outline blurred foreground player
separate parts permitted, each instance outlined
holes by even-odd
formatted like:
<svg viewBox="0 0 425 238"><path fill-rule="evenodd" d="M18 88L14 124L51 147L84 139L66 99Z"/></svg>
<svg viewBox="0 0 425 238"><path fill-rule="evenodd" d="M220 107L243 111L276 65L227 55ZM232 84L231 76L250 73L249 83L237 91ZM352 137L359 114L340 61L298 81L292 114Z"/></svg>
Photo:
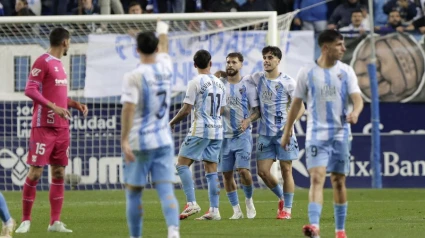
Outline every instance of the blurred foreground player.
<svg viewBox="0 0 425 238"><path fill-rule="evenodd" d="M60 221L60 217L64 198L64 182L65 168L68 164L70 137L68 120L71 115L67 108L70 107L77 109L86 116L88 112L88 108L86 106L68 98L67 94L68 88L68 84L67 75L60 59L62 56L66 56L70 45L70 34L65 28L56 28L51 31L49 38L50 42L50 48L48 52L40 56L34 63L29 76L25 91L25 95L33 100L33 109L32 126L29 144L29 151L27 161L30 167L23 189L23 215L22 222L15 233L25 233L29 232L31 223L31 211L36 195L36 186L43 172L44 165L51 165L52 180L50 185L49 196L51 209L50 220L48 231L53 232L72 232Z"/></svg>
<svg viewBox="0 0 425 238"><path fill-rule="evenodd" d="M127 221L131 238L138 238L142 236L143 219L142 192L147 183L147 179L149 175L158 193L161 203L163 212L168 228L168 238L179 238L179 207L174 192L173 182L175 177L173 140L169 123L169 117L173 69L171 58L168 54L168 24L158 21L157 26L158 39L153 32L142 32L137 37L137 50L140 56L140 65L135 69L124 76L121 101L123 105L121 121L122 125L121 132L121 144L124 155L124 180L126 187L126 196L127 204L126 209Z"/></svg>
<svg viewBox="0 0 425 238"><path fill-rule="evenodd" d="M357 78L352 67L340 61L345 51L343 36L335 30L327 30L319 34L318 43L321 48L321 55L314 66L301 68L297 77L297 83L292 104L288 115L287 128L292 128L299 109L302 105L302 100L306 100L308 113L306 144L306 154L307 168L310 174L310 185L308 212L310 224L303 227L304 236L319 238L319 224L323 201L323 188L327 173L331 173L331 179L334 195L334 213L337 238L346 238L345 229L345 221L347 213L347 204L345 178L349 171L350 123L355 124L363 108L363 104ZM282 140L282 146L287 150L290 139L290 130L285 130Z"/></svg>

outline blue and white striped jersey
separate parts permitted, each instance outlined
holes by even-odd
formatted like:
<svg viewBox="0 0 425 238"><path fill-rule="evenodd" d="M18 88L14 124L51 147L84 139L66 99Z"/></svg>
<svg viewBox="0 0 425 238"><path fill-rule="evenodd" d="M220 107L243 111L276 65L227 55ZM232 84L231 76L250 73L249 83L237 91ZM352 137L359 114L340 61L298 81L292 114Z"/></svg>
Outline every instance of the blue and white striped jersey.
<svg viewBox="0 0 425 238"><path fill-rule="evenodd" d="M129 138L130 145L133 150L148 150L158 148L169 145L173 143L171 131L169 124L169 110L171 98L172 62L168 54L162 53L157 55L157 62L154 64L140 64L137 68L130 72L125 74L123 81L123 90L121 98L121 103L132 103L137 105Z"/></svg>
<svg viewBox="0 0 425 238"><path fill-rule="evenodd" d="M226 90L227 100L227 104L224 108L223 116L224 130L224 138L233 138L238 136L243 133L239 129L242 121L250 116L250 109L259 106L257 91L255 85L251 81L249 76L245 76L236 84L229 83L225 77L221 79L225 86ZM251 133L251 127L246 130L247 133Z"/></svg>
<svg viewBox="0 0 425 238"><path fill-rule="evenodd" d="M196 76L193 80L189 81L185 98L183 102L188 104L193 105L192 118L192 124L188 134L190 136L194 136L209 139L216 139L223 140L223 129L222 120L220 112L221 107L226 106L226 94L224 84L218 78L211 74L201 74Z"/></svg>
<svg viewBox="0 0 425 238"><path fill-rule="evenodd" d="M352 105L350 102L350 94L356 93L360 93L357 77L352 67L339 61L332 68L324 69L315 64L311 66L301 68L297 76L297 84L294 97L301 98L307 103L307 112L308 112L306 141L326 141L332 139L340 140L347 139L351 133L349 123L346 122L346 117L352 110Z"/></svg>
<svg viewBox="0 0 425 238"><path fill-rule="evenodd" d="M287 117L296 83L294 79L285 74L281 73L278 78L271 80L266 78L264 72L252 74L251 79L257 87L261 116L258 131L260 135L269 136L275 136L282 132L281 129L286 123Z"/></svg>

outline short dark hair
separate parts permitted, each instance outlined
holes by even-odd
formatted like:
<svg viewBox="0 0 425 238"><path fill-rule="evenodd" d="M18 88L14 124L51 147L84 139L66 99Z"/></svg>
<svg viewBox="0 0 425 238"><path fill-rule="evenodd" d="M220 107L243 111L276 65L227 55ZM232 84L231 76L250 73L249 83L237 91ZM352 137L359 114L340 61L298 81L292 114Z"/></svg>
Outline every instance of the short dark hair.
<svg viewBox="0 0 425 238"><path fill-rule="evenodd" d="M141 7L142 7L140 3L136 1L131 1L129 4L128 9L129 9L134 6L138 6L137 5Z"/></svg>
<svg viewBox="0 0 425 238"><path fill-rule="evenodd" d="M363 14L362 10L359 8L354 10L353 10L351 14L352 15L355 13L359 13Z"/></svg>
<svg viewBox="0 0 425 238"><path fill-rule="evenodd" d="M279 59L283 58L282 57L282 53L279 47L273 46L267 46L262 49L262 54L263 56L268 53L271 52L271 54Z"/></svg>
<svg viewBox="0 0 425 238"><path fill-rule="evenodd" d="M208 67L211 60L211 54L206 50L198 50L195 54L193 58L194 62L195 65L200 69L204 69Z"/></svg>
<svg viewBox="0 0 425 238"><path fill-rule="evenodd" d="M229 58L238 58L239 61L242 62L244 61L244 59L243 55L239 52L233 52L229 53L226 57L226 59Z"/></svg>
<svg viewBox="0 0 425 238"><path fill-rule="evenodd" d="M64 28L60 27L56 28L51 31L49 36L50 46L56 47L61 45L63 41L68 39L70 38L70 34L69 31Z"/></svg>
<svg viewBox="0 0 425 238"><path fill-rule="evenodd" d="M157 48L158 47L159 39L155 36L154 32L143 32L137 35L137 48L141 53L146 54L153 54Z"/></svg>
<svg viewBox="0 0 425 238"><path fill-rule="evenodd" d="M321 48L325 43L331 43L337 40L342 40L344 39L342 34L336 30L328 29L320 33L320 34L318 38L318 43Z"/></svg>

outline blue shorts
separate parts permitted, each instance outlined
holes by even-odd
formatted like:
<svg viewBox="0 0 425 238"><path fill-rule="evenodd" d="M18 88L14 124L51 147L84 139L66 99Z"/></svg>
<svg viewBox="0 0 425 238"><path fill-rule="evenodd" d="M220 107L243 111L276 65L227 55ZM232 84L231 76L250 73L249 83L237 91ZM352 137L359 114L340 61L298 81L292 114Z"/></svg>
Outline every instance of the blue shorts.
<svg viewBox="0 0 425 238"><path fill-rule="evenodd" d="M152 183L165 182L171 182L171 183L175 181L175 167L174 150L172 146L168 146L155 149L142 151L133 151L136 158L134 162L126 163L125 160L123 161L124 183L129 185L138 186L145 186L148 181L148 175L150 174Z"/></svg>
<svg viewBox="0 0 425 238"><path fill-rule="evenodd" d="M253 142L252 141L252 137L251 133L246 133L234 138L224 138L221 150L219 166L218 171L221 172L227 172L232 171L236 168L237 169L241 168L250 169L250 161L252 149Z"/></svg>
<svg viewBox="0 0 425 238"><path fill-rule="evenodd" d="M326 167L328 173L348 174L349 170L349 156L350 158L349 148L351 143L348 141L342 141L333 140L329 141L311 142L306 142L306 154L307 170L316 167Z"/></svg>
<svg viewBox="0 0 425 238"><path fill-rule="evenodd" d="M269 159L286 161L293 160L297 160L298 158L299 148L297 140L294 134L291 138L288 152L281 147L281 141L282 133L277 134L279 135L273 136L268 136L260 135L257 142L257 160L264 160Z"/></svg>
<svg viewBox="0 0 425 238"><path fill-rule="evenodd" d="M219 156L222 144L222 140L207 139L194 136L186 136L186 137L180 148L179 155L180 156L196 161L206 161L215 163L219 163Z"/></svg>

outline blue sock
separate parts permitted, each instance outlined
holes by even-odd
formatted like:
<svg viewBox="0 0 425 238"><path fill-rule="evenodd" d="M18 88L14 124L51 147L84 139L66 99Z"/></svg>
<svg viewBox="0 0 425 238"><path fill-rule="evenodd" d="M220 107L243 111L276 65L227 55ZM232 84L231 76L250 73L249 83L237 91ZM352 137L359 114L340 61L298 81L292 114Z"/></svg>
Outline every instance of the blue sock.
<svg viewBox="0 0 425 238"><path fill-rule="evenodd" d="M252 198L253 194L253 186L252 184L250 185L242 185L243 190L246 198L248 199Z"/></svg>
<svg viewBox="0 0 425 238"><path fill-rule="evenodd" d="M187 202L194 202L196 201L194 187L194 182L192 178L192 174L188 166L184 165L179 165L176 167L182 183L184 192L185 193Z"/></svg>
<svg viewBox="0 0 425 238"><path fill-rule="evenodd" d="M283 191L280 185L277 185L277 186L271 189L279 199L282 199L283 197Z"/></svg>
<svg viewBox="0 0 425 238"><path fill-rule="evenodd" d="M162 208L163 213L168 227L172 226L179 227L179 205L174 193L174 189L173 184L169 183L159 183L155 185L155 186L161 202Z"/></svg>
<svg viewBox="0 0 425 238"><path fill-rule="evenodd" d="M235 206L239 204L238 196L237 191L234 191L227 193L227 196L232 206Z"/></svg>
<svg viewBox="0 0 425 238"><path fill-rule="evenodd" d="M313 224L319 226L320 218L322 209L322 205L319 204L314 202L310 202L308 206L308 212L309 220L310 224Z"/></svg>
<svg viewBox="0 0 425 238"><path fill-rule="evenodd" d="M345 222L347 214L347 208L348 204L346 203L344 204L334 204L334 215L336 230L345 230Z"/></svg>
<svg viewBox="0 0 425 238"><path fill-rule="evenodd" d="M219 207L219 193L220 191L217 172L213 172L215 173L210 173L206 174L206 177L208 185L208 190L210 203L210 207L217 208Z"/></svg>
<svg viewBox="0 0 425 238"><path fill-rule="evenodd" d="M1 220L5 223L11 218L10 215L8 207L5 199L2 193L0 193L0 216Z"/></svg>
<svg viewBox="0 0 425 238"><path fill-rule="evenodd" d="M136 191L128 190L127 188L126 193L127 202L126 207L127 221L131 237L138 237L142 236L143 218L142 220L143 212L141 199L142 193L141 191Z"/></svg>
<svg viewBox="0 0 425 238"><path fill-rule="evenodd" d="M293 199L294 195L294 193L283 193L284 199L284 207L287 208L292 208Z"/></svg>

